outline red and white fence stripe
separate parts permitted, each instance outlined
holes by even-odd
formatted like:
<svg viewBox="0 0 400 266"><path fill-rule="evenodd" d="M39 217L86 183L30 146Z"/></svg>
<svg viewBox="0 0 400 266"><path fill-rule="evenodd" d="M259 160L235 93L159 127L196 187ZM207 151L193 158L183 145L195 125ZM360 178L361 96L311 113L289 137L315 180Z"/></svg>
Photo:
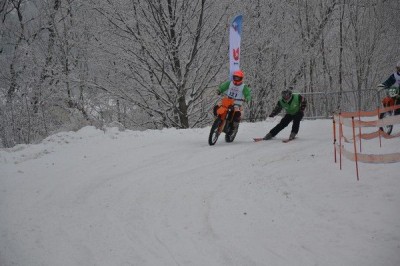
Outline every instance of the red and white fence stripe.
<svg viewBox="0 0 400 266"><path fill-rule="evenodd" d="M355 162L356 166L357 180L359 180L358 162L369 163L393 163L400 162L400 153L380 154L370 154L362 153L362 140L370 140L378 137L380 146L382 146L381 138L390 139L400 137L400 132L390 135L378 129L387 125L393 125L400 124L400 115L387 117L379 120L379 114L392 110L400 109L400 105L390 107L384 108L378 108L377 110L368 112L364 111L335 114L333 117L333 133L334 155L335 164L337 161L337 152L339 152L340 169L342 169L342 156L350 160ZM343 135L343 126L352 128L352 137L347 137ZM362 128L370 128L373 127L377 128L376 132L362 133ZM352 151L345 147L344 143L353 143L353 151ZM362 121L366 117L372 118L376 117L376 120Z"/></svg>

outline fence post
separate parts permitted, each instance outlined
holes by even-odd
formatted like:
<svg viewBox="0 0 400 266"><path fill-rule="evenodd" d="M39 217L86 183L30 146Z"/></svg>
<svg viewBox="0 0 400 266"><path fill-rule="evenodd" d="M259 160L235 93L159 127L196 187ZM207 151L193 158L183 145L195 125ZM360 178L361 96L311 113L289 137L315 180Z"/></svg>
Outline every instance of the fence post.
<svg viewBox="0 0 400 266"><path fill-rule="evenodd" d="M379 126L378 128L378 133L379 139L380 149L382 146L381 135L381 131ZM380 114L380 110L379 105L377 109L378 114L378 118L377 120L379 123Z"/></svg>
<svg viewBox="0 0 400 266"><path fill-rule="evenodd" d="M361 129L361 125L362 124L360 124L359 128L359 133L360 149L360 154L362 151L362 140L361 136L362 132ZM361 118L360 110L358 110L358 114L359 124L360 122L361 123Z"/></svg>
<svg viewBox="0 0 400 266"><path fill-rule="evenodd" d="M342 139L343 135L342 128L342 123L341 119L342 121L341 113L339 113L339 154L340 166L340 170L342 170Z"/></svg>
<svg viewBox="0 0 400 266"><path fill-rule="evenodd" d="M352 124L353 138L354 142L353 140L354 148L354 156L356 167L357 181L359 181L359 177L358 164L357 151L355 133L355 128L354 115L352 118Z"/></svg>
<svg viewBox="0 0 400 266"><path fill-rule="evenodd" d="M333 122L333 138L334 154L334 160L335 164L337 162L336 153L336 128L335 115L334 115L332 120Z"/></svg>

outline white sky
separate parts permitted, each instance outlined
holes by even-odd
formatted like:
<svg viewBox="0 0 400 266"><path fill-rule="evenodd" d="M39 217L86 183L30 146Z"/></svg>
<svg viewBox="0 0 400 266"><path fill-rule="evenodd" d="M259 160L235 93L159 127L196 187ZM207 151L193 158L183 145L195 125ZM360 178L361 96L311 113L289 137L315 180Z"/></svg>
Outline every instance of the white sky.
<svg viewBox="0 0 400 266"><path fill-rule="evenodd" d="M290 133L288 127L273 140L254 143L251 138L263 136L276 122L242 123L234 143L225 143L223 135L212 148L207 142L210 127L199 129L178 130L174 129L121 132L114 128L103 131L88 126L77 132L58 133L35 145L19 145L11 149L0 149L0 265L54 266L91 265L197 265L201 266L222 265L303 265L400 266L400 164L360 164L360 181L356 180L355 163L344 159L342 171L334 162L331 120L302 121L298 140L285 144L280 141ZM383 148L378 148L376 139L363 142L363 153L399 152L400 139L383 140Z"/></svg>

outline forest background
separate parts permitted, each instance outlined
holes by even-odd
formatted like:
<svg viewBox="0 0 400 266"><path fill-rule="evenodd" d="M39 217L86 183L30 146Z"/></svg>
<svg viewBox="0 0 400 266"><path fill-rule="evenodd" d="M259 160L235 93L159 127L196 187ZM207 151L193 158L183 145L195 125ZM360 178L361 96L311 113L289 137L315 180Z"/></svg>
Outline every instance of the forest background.
<svg viewBox="0 0 400 266"><path fill-rule="evenodd" d="M218 100L215 91L217 86L228 79L229 24L235 15L242 14L244 18L242 35L241 66L245 73L245 82L252 87L252 100L245 108L244 118L250 122L264 120L275 104L282 89L292 86L299 92L308 95L309 105L306 116L319 117L329 105L329 112L354 109L373 109L376 105L376 86L394 72L396 62L400 61L400 36L398 31L400 23L400 0L252 0L241 1L233 0L0 0L0 147L11 147L21 143L34 143L56 132L76 130L88 125L99 127L114 125L135 130L170 128L191 128L208 126L212 120L211 108ZM352 101L345 100L347 92L354 92Z"/></svg>

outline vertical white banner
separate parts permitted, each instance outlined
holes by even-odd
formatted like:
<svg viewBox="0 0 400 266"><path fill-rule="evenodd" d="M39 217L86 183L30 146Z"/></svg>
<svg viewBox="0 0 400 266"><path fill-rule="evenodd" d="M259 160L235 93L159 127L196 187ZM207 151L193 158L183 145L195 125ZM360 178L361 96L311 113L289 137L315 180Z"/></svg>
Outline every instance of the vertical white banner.
<svg viewBox="0 0 400 266"><path fill-rule="evenodd" d="M233 20L230 26L229 41L229 52L230 68L229 77L231 80L232 76L232 73L237 70L240 69L240 44L241 40L242 24L242 15L237 15Z"/></svg>

